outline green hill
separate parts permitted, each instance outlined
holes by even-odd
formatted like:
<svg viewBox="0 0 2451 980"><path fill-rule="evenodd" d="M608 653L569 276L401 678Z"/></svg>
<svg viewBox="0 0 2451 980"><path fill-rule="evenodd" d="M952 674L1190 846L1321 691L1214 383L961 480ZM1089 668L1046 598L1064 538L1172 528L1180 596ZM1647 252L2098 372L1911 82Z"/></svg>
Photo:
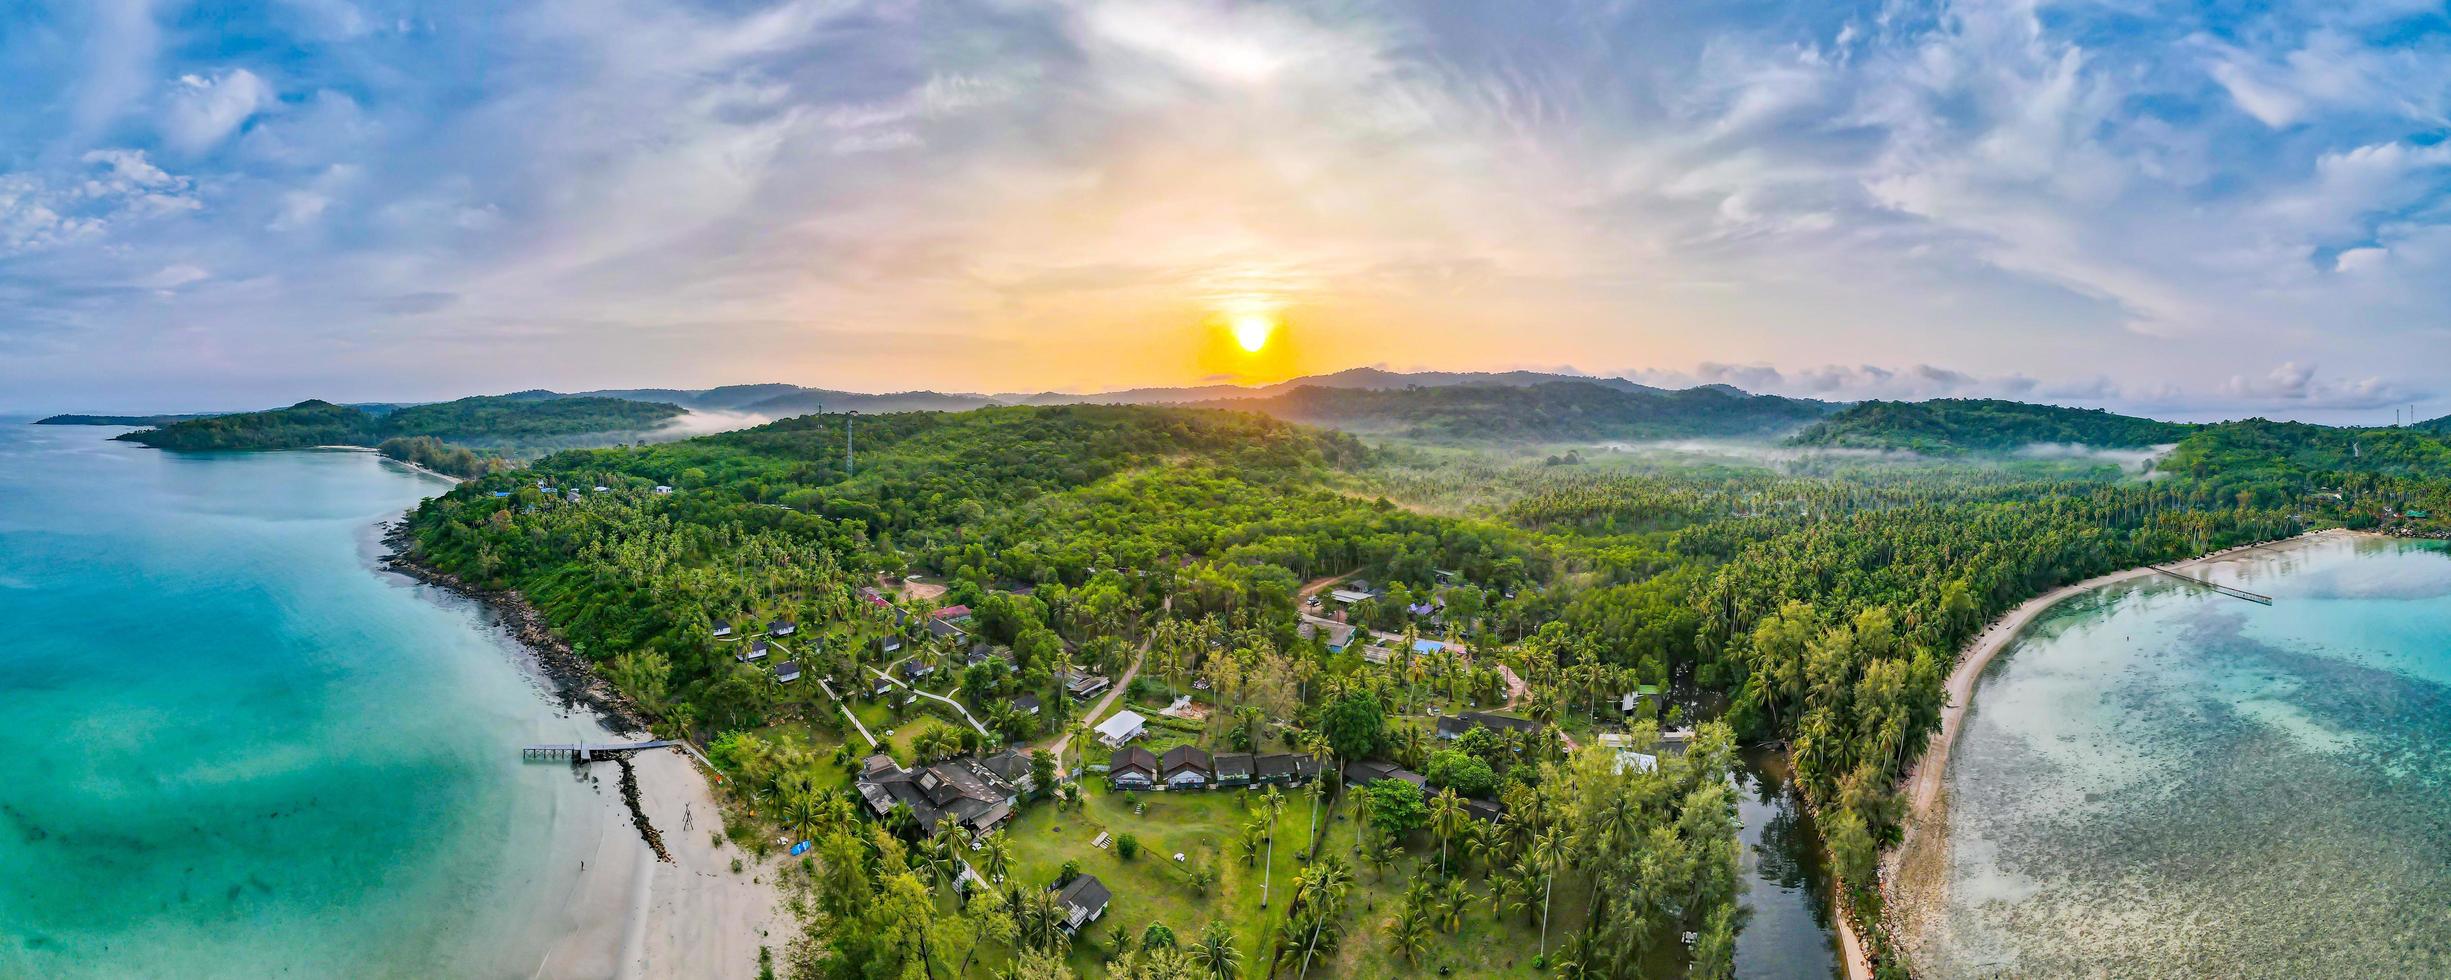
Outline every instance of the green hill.
<svg viewBox="0 0 2451 980"><path fill-rule="evenodd" d="M1383 389L1305 386L1271 397L1225 399L1202 404L1352 432L1446 442L1630 440L1754 436L1786 432L1827 415L1836 407L1822 402L1749 394L1719 385L1672 391L1578 380L1561 380L1528 385L1468 385Z"/></svg>
<svg viewBox="0 0 2451 980"><path fill-rule="evenodd" d="M1848 407L1795 435L1790 441L1794 445L1914 451L1933 455L2012 451L2035 444L2069 444L2108 449L2131 449L2178 442L2196 428L2190 425L2115 414L2099 409L2082 409L1990 399L1938 399L1919 402L1868 401Z"/></svg>
<svg viewBox="0 0 2451 980"><path fill-rule="evenodd" d="M170 450L280 450L326 445L377 446L390 439L423 436L474 447L507 450L553 448L557 442L650 430L683 412L675 405L604 398L529 399L517 396L482 396L379 412L312 399L281 409L190 419L123 434L115 438Z"/></svg>

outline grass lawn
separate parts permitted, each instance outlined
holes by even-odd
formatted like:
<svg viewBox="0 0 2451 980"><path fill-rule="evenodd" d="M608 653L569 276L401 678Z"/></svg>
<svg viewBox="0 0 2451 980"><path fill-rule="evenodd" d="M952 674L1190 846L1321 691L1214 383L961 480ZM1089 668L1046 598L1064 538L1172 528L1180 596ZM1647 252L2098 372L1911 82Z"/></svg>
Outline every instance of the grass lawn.
<svg viewBox="0 0 2451 980"><path fill-rule="evenodd" d="M1083 977L1104 976L1100 946L1118 924L1137 937L1151 921L1162 921L1188 944L1214 919L1231 922L1247 976L1263 976L1297 874L1305 867L1299 853L1312 819L1309 788L1288 788L1273 861L1269 909L1260 909L1262 869L1257 861L1246 867L1239 855L1239 834L1261 794L1243 790L1111 794L1094 778L1085 782L1084 809L1070 812L1046 803L1032 805L1010 828L1014 875L1027 886L1050 883L1066 860L1078 861L1083 871L1098 876L1115 895L1110 910L1077 941L1070 962ZM1346 803L1340 821L1323 806L1317 818L1329 828L1325 852L1346 855L1356 879L1347 901L1344 947L1311 963L1311 976L1376 977L1434 973L1442 965L1466 975L1536 974L1531 966L1538 930L1520 910L1493 924L1479 869L1469 876L1476 893L1458 935L1439 935L1419 965L1405 963L1386 943L1384 923L1399 907L1403 890L1420 868L1419 853L1408 853L1380 872L1353 856L1354 805ZM1101 832L1136 835L1143 851L1131 862L1089 844ZM1582 901L1561 888L1555 903L1552 939L1574 924L1567 914ZM1213 866L1221 876L1204 896L1192 888L1182 869L1191 866ZM1135 814L1128 797L1139 801L1146 813ZM1188 859L1180 865L1171 856L1179 851Z"/></svg>

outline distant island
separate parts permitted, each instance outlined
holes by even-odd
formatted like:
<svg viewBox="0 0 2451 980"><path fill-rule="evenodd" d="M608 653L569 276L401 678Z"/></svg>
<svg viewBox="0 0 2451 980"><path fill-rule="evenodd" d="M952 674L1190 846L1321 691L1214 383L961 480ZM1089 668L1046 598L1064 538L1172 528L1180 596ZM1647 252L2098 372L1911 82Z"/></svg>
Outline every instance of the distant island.
<svg viewBox="0 0 2451 980"><path fill-rule="evenodd" d="M2078 445L2100 449L2135 449L2177 443L2199 427L2192 425L2116 414L2100 409L2083 409L1991 399L1937 399L1920 402L1868 401L1852 405L1793 436L1792 445L1913 451L1933 455L2012 451L2038 444Z"/></svg>
<svg viewBox="0 0 2451 980"><path fill-rule="evenodd" d="M685 412L675 404L596 397L524 398L515 396L481 396L381 411L311 399L282 409L183 419L114 437L160 449L199 451L250 451L342 446L372 447L389 456L459 477L479 476L509 465L505 457L619 441L619 436L652 431Z"/></svg>
<svg viewBox="0 0 2451 980"><path fill-rule="evenodd" d="M161 426L183 421L213 417L214 413L195 413L194 414L132 415L59 414L36 420L33 424L42 425L128 426Z"/></svg>

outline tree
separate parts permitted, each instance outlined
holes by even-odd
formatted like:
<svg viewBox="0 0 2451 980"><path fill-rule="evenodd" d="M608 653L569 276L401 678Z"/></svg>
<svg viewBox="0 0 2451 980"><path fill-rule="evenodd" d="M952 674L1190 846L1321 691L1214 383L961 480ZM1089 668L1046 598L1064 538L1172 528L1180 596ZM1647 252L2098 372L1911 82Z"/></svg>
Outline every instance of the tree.
<svg viewBox="0 0 2451 980"><path fill-rule="evenodd" d="M1362 797L1369 823L1390 841L1400 841L1407 835L1421 827L1427 821L1427 810L1419 789L1404 781L1389 779L1369 783L1364 789Z"/></svg>
<svg viewBox="0 0 2451 980"><path fill-rule="evenodd" d="M1268 856L1263 865L1263 889L1261 906L1264 910L1269 904L1268 897L1273 868L1274 831L1285 804L1283 795L1277 787L1270 785L1262 799L1262 815L1268 846Z"/></svg>
<svg viewBox="0 0 2451 980"><path fill-rule="evenodd" d="M1173 949L1178 941L1172 930L1161 922L1152 921L1145 929L1139 943L1143 949Z"/></svg>
<svg viewBox="0 0 2451 980"><path fill-rule="evenodd" d="M1418 965L1420 955L1426 950L1431 933L1423 911L1408 905L1389 921L1389 937L1391 945L1400 953L1408 964Z"/></svg>
<svg viewBox="0 0 2451 980"><path fill-rule="evenodd" d="M1130 861L1136 857L1140 849L1140 844L1135 835L1128 833L1117 835L1115 840L1116 852L1119 859Z"/></svg>
<svg viewBox="0 0 2451 980"><path fill-rule="evenodd" d="M1212 920L1203 930L1200 940L1189 948L1194 960L1217 980L1229 980L1237 974L1242 957L1235 946L1231 929L1222 920Z"/></svg>
<svg viewBox="0 0 2451 980"><path fill-rule="evenodd" d="M1478 798L1488 796L1495 786L1497 777L1488 763L1465 752L1453 749L1441 749L1430 753L1423 775L1433 785L1450 788L1461 796ZM1487 729L1474 729L1476 734Z"/></svg>
<svg viewBox="0 0 2451 980"><path fill-rule="evenodd" d="M1368 755L1377 750L1383 739L1385 720L1383 707L1376 696L1355 690L1339 697L1328 707L1321 726L1340 762L1348 762Z"/></svg>
<svg viewBox="0 0 2451 980"><path fill-rule="evenodd" d="M1460 830L1463 821L1467 818L1460 799L1453 789L1442 789L1431 801L1428 809L1430 822L1440 839L1441 850L1440 863L1442 868L1447 866L1449 841Z"/></svg>

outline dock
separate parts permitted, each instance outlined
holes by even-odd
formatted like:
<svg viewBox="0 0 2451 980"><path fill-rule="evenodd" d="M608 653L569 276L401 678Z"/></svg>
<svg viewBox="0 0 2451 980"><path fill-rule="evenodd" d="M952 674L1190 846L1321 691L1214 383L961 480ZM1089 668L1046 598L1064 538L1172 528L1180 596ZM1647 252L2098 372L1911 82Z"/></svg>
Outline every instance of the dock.
<svg viewBox="0 0 2451 980"><path fill-rule="evenodd" d="M2162 574L2213 590L2228 596L2269 606L2273 604L2272 597L2211 582L2203 579L2188 575L2154 564L2153 569Z"/></svg>
<svg viewBox="0 0 2451 980"><path fill-rule="evenodd" d="M654 740L641 742L596 744L584 743L544 744L526 746L522 750L522 759L567 759L576 763L585 763L633 752L671 747L680 743L669 740Z"/></svg>

